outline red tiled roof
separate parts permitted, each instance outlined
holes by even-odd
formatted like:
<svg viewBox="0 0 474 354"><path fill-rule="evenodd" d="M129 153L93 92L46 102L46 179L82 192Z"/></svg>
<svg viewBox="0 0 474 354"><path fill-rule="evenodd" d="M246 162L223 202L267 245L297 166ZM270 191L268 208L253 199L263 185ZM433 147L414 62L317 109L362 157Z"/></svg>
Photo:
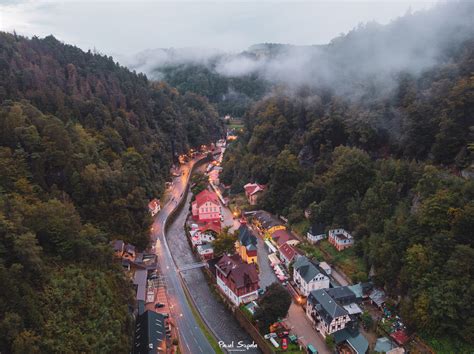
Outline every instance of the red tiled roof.
<svg viewBox="0 0 474 354"><path fill-rule="evenodd" d="M252 195L257 192L262 191L265 189L265 185L262 185L254 183L249 183L244 186L244 188L246 193L250 195Z"/></svg>
<svg viewBox="0 0 474 354"><path fill-rule="evenodd" d="M272 239L276 242L279 247L280 247L288 241L291 240L296 240L296 238L287 230L277 230L271 234Z"/></svg>
<svg viewBox="0 0 474 354"><path fill-rule="evenodd" d="M292 261L296 254L294 247L285 242L280 248L279 250L282 255L290 262Z"/></svg>
<svg viewBox="0 0 474 354"><path fill-rule="evenodd" d="M206 189L196 195L196 202L198 207L207 202L211 202L218 205L219 203L217 195L213 192L210 191Z"/></svg>
<svg viewBox="0 0 474 354"><path fill-rule="evenodd" d="M199 231L204 232L209 231L213 231L217 233L220 233L221 231L221 224L219 220L215 220L213 221L206 222L204 223L200 223L198 227L199 227Z"/></svg>
<svg viewBox="0 0 474 354"><path fill-rule="evenodd" d="M149 202L148 206L150 210L155 210L158 205L159 207L160 201L158 199L154 199Z"/></svg>
<svg viewBox="0 0 474 354"><path fill-rule="evenodd" d="M404 330L400 330L393 332L390 336L400 345L404 345L409 339L409 338L407 334Z"/></svg>

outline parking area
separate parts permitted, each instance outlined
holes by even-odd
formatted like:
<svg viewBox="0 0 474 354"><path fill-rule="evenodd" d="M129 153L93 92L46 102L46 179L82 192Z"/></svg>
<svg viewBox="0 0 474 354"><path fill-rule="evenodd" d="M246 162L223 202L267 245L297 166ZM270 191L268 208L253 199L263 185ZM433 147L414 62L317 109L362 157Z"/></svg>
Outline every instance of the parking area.
<svg viewBox="0 0 474 354"><path fill-rule="evenodd" d="M329 354L331 353L327 347L325 341L321 335L313 328L311 323L307 317L302 307L293 301L290 307L287 318L285 320L286 327L289 329L290 333L297 335L301 344L305 347L311 343L318 351L318 353Z"/></svg>

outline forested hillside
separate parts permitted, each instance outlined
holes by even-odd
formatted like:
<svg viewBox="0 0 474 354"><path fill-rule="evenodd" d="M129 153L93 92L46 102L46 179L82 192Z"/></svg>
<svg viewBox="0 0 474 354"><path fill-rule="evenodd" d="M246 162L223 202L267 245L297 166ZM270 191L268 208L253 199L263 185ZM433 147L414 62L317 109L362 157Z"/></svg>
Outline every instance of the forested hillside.
<svg viewBox="0 0 474 354"><path fill-rule="evenodd" d="M132 326L128 308L133 301L131 286L124 278L120 268L113 265L108 243L113 239L123 239L143 249L147 245L150 221L147 210L147 203L151 197L160 197L174 155L194 146L213 141L222 134L216 111L206 99L191 93L182 95L168 85L149 82L144 75L133 73L106 57L63 44L52 37L29 39L0 32L0 283L0 351L17 353L90 352L129 352Z"/></svg>
<svg viewBox="0 0 474 354"><path fill-rule="evenodd" d="M246 130L226 153L221 181L232 186L232 192L241 192L244 183L257 181L269 185L260 206L265 209L286 216L292 224L301 223L306 209L310 214L310 221L322 222L328 227L346 227L356 237L356 253L365 261L366 273L354 280L366 280L370 269L375 270L375 282L386 289L398 303L405 320L412 329L440 338L447 336L474 345L474 262L474 183L472 176L474 145L474 42L472 38L446 48L439 63L417 75L405 72L396 72L393 88L383 93L371 89L370 76L357 94L347 98L328 86L275 91L274 95L255 104L248 110L244 118Z"/></svg>

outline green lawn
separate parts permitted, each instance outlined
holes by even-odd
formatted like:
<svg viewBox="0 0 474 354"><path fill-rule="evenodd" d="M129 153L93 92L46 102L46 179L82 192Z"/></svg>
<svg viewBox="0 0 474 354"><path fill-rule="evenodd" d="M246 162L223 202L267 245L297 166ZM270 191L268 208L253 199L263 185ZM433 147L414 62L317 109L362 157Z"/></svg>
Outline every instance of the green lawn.
<svg viewBox="0 0 474 354"><path fill-rule="evenodd" d="M293 232L304 238L306 238L306 235L310 227L310 223L309 220L305 219L303 219L303 220L297 223L291 225L291 228Z"/></svg>
<svg viewBox="0 0 474 354"><path fill-rule="evenodd" d="M336 266L350 278L353 282L366 281L367 279L367 273L362 259L356 256L353 248L346 249L340 252L335 249L326 239L314 245L306 243L299 246L300 250L301 249L309 255L318 259L319 260L324 260Z"/></svg>

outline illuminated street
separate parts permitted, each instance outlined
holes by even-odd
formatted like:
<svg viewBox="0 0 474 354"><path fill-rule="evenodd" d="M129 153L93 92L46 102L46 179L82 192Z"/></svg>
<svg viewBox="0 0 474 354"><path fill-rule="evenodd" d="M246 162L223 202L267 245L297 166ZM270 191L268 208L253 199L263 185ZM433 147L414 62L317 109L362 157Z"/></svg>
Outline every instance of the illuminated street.
<svg viewBox="0 0 474 354"><path fill-rule="evenodd" d="M181 167L182 174L174 179L173 185L169 191L170 195L169 201L163 207L161 211L156 217L151 230L152 241L156 241L154 246L158 259L159 267L164 276L170 304L171 316L178 327L180 344L181 350L185 353L214 353L213 349L199 327L187 301L181 281L164 235L163 228L170 214L175 208L178 201L182 198L184 189L187 184L189 172L191 167L194 162L191 162Z"/></svg>

